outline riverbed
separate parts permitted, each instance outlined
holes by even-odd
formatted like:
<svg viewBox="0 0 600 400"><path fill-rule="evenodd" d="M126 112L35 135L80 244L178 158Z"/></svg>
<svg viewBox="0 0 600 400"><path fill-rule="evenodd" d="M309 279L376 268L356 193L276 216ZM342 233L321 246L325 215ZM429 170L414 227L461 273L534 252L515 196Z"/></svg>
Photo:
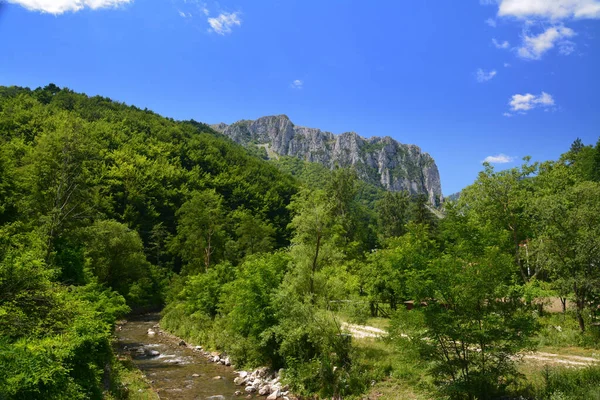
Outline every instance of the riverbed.
<svg viewBox="0 0 600 400"><path fill-rule="evenodd" d="M235 385L233 380L236 376L232 368L222 365L209 362L201 352L189 346L180 345L180 340L162 332L156 328L159 320L159 314L150 314L133 318L118 326L116 331L118 351L122 354L130 355L135 365L144 373L154 389L162 399L193 400L204 400L212 397L212 400L226 400L236 398L234 392L245 389ZM149 335L149 330L155 333Z"/></svg>

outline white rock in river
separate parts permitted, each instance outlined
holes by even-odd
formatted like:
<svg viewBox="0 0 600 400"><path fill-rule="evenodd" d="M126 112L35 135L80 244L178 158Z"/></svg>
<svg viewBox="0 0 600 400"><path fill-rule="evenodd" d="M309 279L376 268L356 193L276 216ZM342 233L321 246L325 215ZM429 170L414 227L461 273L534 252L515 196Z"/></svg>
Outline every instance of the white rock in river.
<svg viewBox="0 0 600 400"><path fill-rule="evenodd" d="M238 385L242 385L247 382L246 381L245 377L243 377L239 376L234 379L234 384Z"/></svg>
<svg viewBox="0 0 600 400"><path fill-rule="evenodd" d="M264 385L259 389L258 394L262 396L266 396L266 395L270 394L271 390L271 389L269 385Z"/></svg>

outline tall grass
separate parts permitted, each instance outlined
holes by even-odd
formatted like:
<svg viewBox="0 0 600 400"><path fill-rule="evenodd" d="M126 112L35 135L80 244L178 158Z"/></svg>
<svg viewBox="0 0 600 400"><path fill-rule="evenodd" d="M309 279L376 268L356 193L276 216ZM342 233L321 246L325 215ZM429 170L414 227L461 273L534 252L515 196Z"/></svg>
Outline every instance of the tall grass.
<svg viewBox="0 0 600 400"><path fill-rule="evenodd" d="M600 400L600 366L591 366L583 369L555 368L546 368L542 373L543 379L538 387L534 388L532 394L536 399L545 400Z"/></svg>
<svg viewBox="0 0 600 400"><path fill-rule="evenodd" d="M538 335L538 347L552 347L556 348L573 346L600 349L600 333L597 327L593 326L588 321L586 332L582 334L579 329L574 313L570 311L565 314L547 314L538 319L542 327Z"/></svg>

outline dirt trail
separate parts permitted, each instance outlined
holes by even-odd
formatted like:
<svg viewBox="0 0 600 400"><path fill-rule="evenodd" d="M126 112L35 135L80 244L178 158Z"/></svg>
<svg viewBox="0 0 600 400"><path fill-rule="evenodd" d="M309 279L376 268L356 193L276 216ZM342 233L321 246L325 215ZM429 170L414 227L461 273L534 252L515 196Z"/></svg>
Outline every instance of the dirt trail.
<svg viewBox="0 0 600 400"><path fill-rule="evenodd" d="M588 357L542 352L528 352L521 354L523 360L536 363L550 365L562 365L574 367L583 367L600 363L600 357ZM379 338L387 336L387 331L371 326L342 323L342 328L349 333L355 338L359 339L368 338Z"/></svg>
<svg viewBox="0 0 600 400"><path fill-rule="evenodd" d="M523 354L523 359L526 361L532 361L534 362L552 365L563 365L577 367L583 367L595 364L600 363L600 359L592 357L586 357L561 354L556 354L544 352L529 352Z"/></svg>
<svg viewBox="0 0 600 400"><path fill-rule="evenodd" d="M342 323L342 328L347 331L355 338L377 338L387 336L387 331L377 328L371 326L350 324L346 323Z"/></svg>

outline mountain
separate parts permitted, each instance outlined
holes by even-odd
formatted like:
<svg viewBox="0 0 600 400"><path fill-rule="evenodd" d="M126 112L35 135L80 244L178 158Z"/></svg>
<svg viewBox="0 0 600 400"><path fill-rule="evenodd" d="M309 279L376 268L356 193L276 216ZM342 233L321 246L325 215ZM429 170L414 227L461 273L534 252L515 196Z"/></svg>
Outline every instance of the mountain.
<svg viewBox="0 0 600 400"><path fill-rule="evenodd" d="M403 144L389 137L378 137L364 138L353 132L348 132L338 135L318 129L297 126L285 115L263 117L256 120L242 120L229 125L223 123L211 125L213 129L224 134L236 142L248 147L255 146L264 148L269 158L276 158L280 156L294 156L310 162L316 162L324 165L328 168L354 166L362 179L391 191L408 191L412 194L426 194L431 204L438 206L442 199L441 183L438 169L433 158L415 145Z"/></svg>

